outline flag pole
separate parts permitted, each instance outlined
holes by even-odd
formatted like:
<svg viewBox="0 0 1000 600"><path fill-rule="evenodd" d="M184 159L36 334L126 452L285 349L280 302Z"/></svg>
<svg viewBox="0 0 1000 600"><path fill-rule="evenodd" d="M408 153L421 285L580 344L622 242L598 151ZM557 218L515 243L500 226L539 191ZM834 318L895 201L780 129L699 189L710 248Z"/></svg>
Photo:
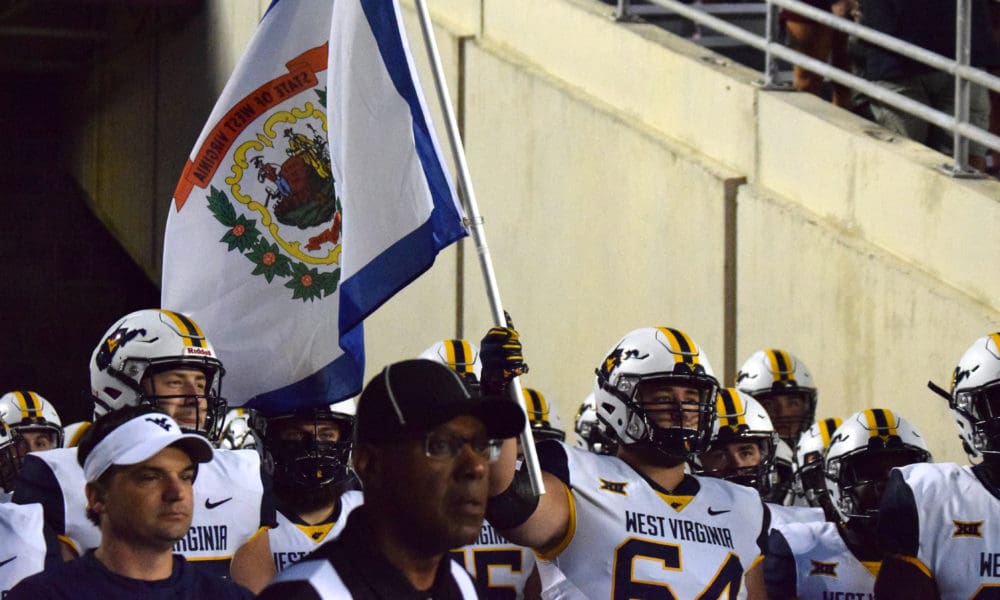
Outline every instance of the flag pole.
<svg viewBox="0 0 1000 600"><path fill-rule="evenodd" d="M458 175L462 201L467 215L467 224L471 230L479 257L494 324L503 327L507 325L483 225L472 184L464 149L450 97L425 0L415 0L426 48L431 65L440 104L444 113L447 130ZM545 494L544 485L531 431L530 420L527 420L520 437L525 461L529 473L532 492L536 495ZM527 414L522 388L518 378L514 378L510 387L515 399Z"/></svg>

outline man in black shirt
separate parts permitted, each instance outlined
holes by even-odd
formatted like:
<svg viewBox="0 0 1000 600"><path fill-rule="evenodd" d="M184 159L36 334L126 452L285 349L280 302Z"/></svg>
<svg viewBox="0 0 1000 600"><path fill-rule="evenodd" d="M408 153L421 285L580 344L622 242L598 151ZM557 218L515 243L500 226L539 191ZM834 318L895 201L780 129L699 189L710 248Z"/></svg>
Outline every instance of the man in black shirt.
<svg viewBox="0 0 1000 600"><path fill-rule="evenodd" d="M489 466L499 454L501 440L515 436L524 428L525 415L519 406L509 401L474 397L451 369L434 361L419 359L391 364L369 382L359 399L353 463L364 487L365 504L352 513L340 538L324 545L307 558L282 572L264 591L259 598L284 600L326 598L458 599L479 597L471 577L446 555L450 549L471 543L478 534L485 514Z"/></svg>
<svg viewBox="0 0 1000 600"><path fill-rule="evenodd" d="M160 599L167 600L206 598L221 600L250 598L253 594L241 586L194 568L182 556L173 554L174 544L186 535L190 527L193 510L193 486L199 463L209 462L213 455L213 448L204 437L194 434L182 434L178 423L169 416L149 406L125 407L101 417L90 427L80 445L77 457L86 478L87 517L96 523L101 531L101 544L78 559L66 562L21 581L6 597L10 600L46 598Z"/></svg>

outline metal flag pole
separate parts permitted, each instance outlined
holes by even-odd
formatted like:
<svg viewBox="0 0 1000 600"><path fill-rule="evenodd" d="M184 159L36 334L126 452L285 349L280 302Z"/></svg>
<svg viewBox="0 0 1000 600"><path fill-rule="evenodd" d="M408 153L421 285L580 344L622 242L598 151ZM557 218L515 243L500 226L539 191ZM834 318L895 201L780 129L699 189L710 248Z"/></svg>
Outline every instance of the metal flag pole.
<svg viewBox="0 0 1000 600"><path fill-rule="evenodd" d="M507 325L483 225L472 184L464 149L450 97L425 0L415 0L426 48L431 65L440 104L444 113L448 135L457 169L462 201L468 216L467 223L471 230L479 257L494 324L503 327ZM538 496L545 493L540 467L534 445L530 423L527 419L520 437L524 456L524 461L529 470L532 491ZM519 378L514 378L510 387L517 403L527 412Z"/></svg>

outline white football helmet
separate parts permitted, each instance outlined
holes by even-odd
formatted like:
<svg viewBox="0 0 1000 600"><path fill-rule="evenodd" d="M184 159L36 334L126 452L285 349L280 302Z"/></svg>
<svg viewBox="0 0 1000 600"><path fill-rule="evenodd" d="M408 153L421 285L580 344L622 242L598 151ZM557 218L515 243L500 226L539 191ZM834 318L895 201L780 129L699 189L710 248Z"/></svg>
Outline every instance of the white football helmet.
<svg viewBox="0 0 1000 600"><path fill-rule="evenodd" d="M463 339L447 339L435 343L420 354L418 358L433 360L444 364L460 375L467 385L474 389L478 389L482 373L482 365L479 349L475 344Z"/></svg>
<svg viewBox="0 0 1000 600"><path fill-rule="evenodd" d="M779 439L765 410L756 400L734 388L719 389L716 406L716 412L709 449L691 462L691 468L694 473L728 480L738 484L757 489L762 498L771 492L773 467L777 444ZM754 465L742 465L743 462L753 462L754 456L742 456L753 449L743 447L748 443L756 447L757 461ZM729 444L738 444L740 458L736 458L726 449Z"/></svg>
<svg viewBox="0 0 1000 600"><path fill-rule="evenodd" d="M196 323L189 316L163 309L145 309L125 316L109 328L92 354L90 365L91 386L95 404L94 411L95 418L121 407L145 403L156 406L162 398L145 392L142 381L146 375L166 370L181 368L201 370L206 376L206 391L196 398L208 401L203 429L197 430L213 441L219 438L227 407L221 395L221 381L225 371L210 342Z"/></svg>
<svg viewBox="0 0 1000 600"><path fill-rule="evenodd" d="M234 450L244 449L263 450L260 442L259 423L261 418L255 410L239 407L229 409L224 419L221 437L216 444L219 449Z"/></svg>
<svg viewBox="0 0 1000 600"><path fill-rule="evenodd" d="M605 425L597 418L597 410L593 392L590 392L578 409L575 419L575 431L577 435L576 446L598 454L612 455L616 454L616 445L613 439L605 433Z"/></svg>
<svg viewBox="0 0 1000 600"><path fill-rule="evenodd" d="M824 471L825 460L824 456L834 432L844 422L839 418L835 417L820 420L813 424L801 437L795 451L795 486L797 490L806 500L811 507L822 507L820 500L827 492Z"/></svg>
<svg viewBox="0 0 1000 600"><path fill-rule="evenodd" d="M560 441L565 441L565 431L562 427L561 419L557 409L553 409L545 397L540 391L530 388L522 388L529 421L535 442L550 439L556 439Z"/></svg>
<svg viewBox="0 0 1000 600"><path fill-rule="evenodd" d="M23 455L13 432L6 423L0 420L0 487L5 492L11 492L14 488L14 484L23 462Z"/></svg>
<svg viewBox="0 0 1000 600"><path fill-rule="evenodd" d="M875 525L882 493L892 468L932 460L922 435L906 420L887 409L868 409L850 415L834 433L827 450L825 469L827 492L837 516L845 525L871 527Z"/></svg>
<svg viewBox="0 0 1000 600"><path fill-rule="evenodd" d="M63 447L67 448L77 447L84 434L93 423L90 421L79 421L68 425L63 428L64 437L63 438Z"/></svg>
<svg viewBox="0 0 1000 600"><path fill-rule="evenodd" d="M672 458L683 460L702 452L707 448L712 429L718 384L708 360L701 348L683 331L665 327L648 327L635 330L625 335L608 353L596 370L594 394L599 418L622 445L645 443ZM659 389L666 389L667 395L643 407L642 394L659 393ZM676 388L684 388L682 398L678 398Z"/></svg>
<svg viewBox="0 0 1000 600"><path fill-rule="evenodd" d="M950 407L957 421L961 438L966 451L971 458L978 458L985 454L1000 454L1000 333L993 333L976 340L970 348L964 353L952 375Z"/></svg>
<svg viewBox="0 0 1000 600"><path fill-rule="evenodd" d="M817 401L817 391L809 370L801 361L787 351L776 349L764 349L754 353L739 369L736 386L740 391L750 394L764 406L781 438L791 446L795 446L800 436L814 421ZM801 403L801 409L796 410L787 406L790 399ZM791 410L799 414L785 414Z"/></svg>
<svg viewBox="0 0 1000 600"><path fill-rule="evenodd" d="M63 443L63 430L60 418L54 406L46 399L36 392L25 390L8 392L0 398L0 418L13 430L16 435L22 432L40 432L50 435L53 448L61 447Z"/></svg>
<svg viewBox="0 0 1000 600"><path fill-rule="evenodd" d="M291 414L268 418L263 438L265 448L273 465L273 476L275 489L285 494L342 491L353 479L353 471L350 465L353 433L355 424L356 403L354 399L347 399L325 407L301 410ZM332 421L336 423L339 433L338 441L321 440L321 426ZM293 427L294 436L281 435L292 419L307 422L312 428L312 433Z"/></svg>

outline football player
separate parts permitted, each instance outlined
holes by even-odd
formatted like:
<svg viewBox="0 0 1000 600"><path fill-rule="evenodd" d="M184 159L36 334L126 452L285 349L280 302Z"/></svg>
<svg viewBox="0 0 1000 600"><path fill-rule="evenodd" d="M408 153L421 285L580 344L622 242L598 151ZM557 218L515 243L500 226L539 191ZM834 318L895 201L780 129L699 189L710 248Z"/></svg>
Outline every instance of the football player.
<svg viewBox="0 0 1000 600"><path fill-rule="evenodd" d="M514 469L514 444L505 443L500 461L491 472L492 482L487 518L513 541L533 547L541 558L552 561L571 588L562 591L543 578L543 589L554 595L584 592L591 598L716 598L726 592L734 597L742 593L744 575L764 549L770 514L754 490L722 480L685 474L686 460L707 448L715 412L718 383L700 346L681 330L665 327L649 327L631 331L612 347L598 366L594 390L599 417L618 440L617 456L602 456L552 440L537 444L546 494L538 496L531 494L527 471ZM494 382L506 382L523 362L516 330L494 327L482 341L483 383L486 393L495 394Z"/></svg>
<svg viewBox="0 0 1000 600"><path fill-rule="evenodd" d="M128 314L110 327L94 350L89 364L95 418L123 407L144 404L157 406L176 420L186 430L199 433L217 443L227 406L220 393L224 369L208 339L194 321L182 314L162 309L147 309ZM228 575L253 591L260 591L275 571L265 529L276 524L269 476L264 473L259 455L253 451L217 451L212 461L201 466L194 489L195 509L189 534L175 545L175 552L223 577ZM100 530L86 517L85 480L77 459L77 448L60 448L27 456L17 483L13 501L24 504L38 502L44 507L46 523L59 535L66 559L73 558L100 544Z"/></svg>
<svg viewBox="0 0 1000 600"><path fill-rule="evenodd" d="M578 409L575 420L575 431L577 435L577 446L599 454L614 455L616 450L612 436L607 435L604 427L597 417L597 410L593 393L589 393Z"/></svg>
<svg viewBox="0 0 1000 600"><path fill-rule="evenodd" d="M67 448L72 448L77 446L88 428L92 425L92 421L80 421L66 425L63 429L63 440L62 447Z"/></svg>
<svg viewBox="0 0 1000 600"><path fill-rule="evenodd" d="M778 446L781 442L765 410L756 400L734 388L726 388L719 391L717 403L717 415L713 425L713 433L708 450L690 462L693 473L716 477L756 489L770 510L772 528L791 522L823 521L822 510L805 507L782 506L788 490L780 484L776 467L776 454Z"/></svg>
<svg viewBox="0 0 1000 600"><path fill-rule="evenodd" d="M892 468L931 460L924 439L908 421L887 409L868 409L849 416L834 433L827 453L825 465L825 483L830 504L835 512L835 521L787 524L772 531L769 541L769 550L763 561L764 576L769 600L801 598L871 598L880 563L876 534L879 501Z"/></svg>
<svg viewBox="0 0 1000 600"><path fill-rule="evenodd" d="M876 584L876 595L880 598L992 598L1000 585L1000 486L1000 335L999 331L977 339L961 358L953 373L950 394L942 390L958 423L960 436L970 459L982 461L970 467L950 463L913 465L893 472L883 498L879 523L879 540L886 553Z"/></svg>
<svg viewBox="0 0 1000 600"><path fill-rule="evenodd" d="M60 418L54 406L46 399L34 391L21 390L9 392L0 398L0 418L12 429L24 452L35 452L61 447L63 442L63 430Z"/></svg>
<svg viewBox="0 0 1000 600"><path fill-rule="evenodd" d="M457 373L471 390L478 391L480 382L482 365L479 354L479 348L465 339L446 339L435 343L421 353L418 357L443 363Z"/></svg>
<svg viewBox="0 0 1000 600"><path fill-rule="evenodd" d="M754 353L739 369L736 386L739 390L750 395L763 405L780 437L791 448L795 447L801 434L814 422L817 400L817 391L808 368L797 358L787 351L778 349L764 349Z"/></svg>
<svg viewBox="0 0 1000 600"><path fill-rule="evenodd" d="M224 418L221 436L216 444L217 448L227 450L247 449L252 450L263 450L260 438L260 423L263 418L256 410L240 407L228 409Z"/></svg>
<svg viewBox="0 0 1000 600"><path fill-rule="evenodd" d="M349 399L323 408L307 409L293 414L268 418L264 438L264 447L273 464L273 484L278 506L277 527L268 531L276 568L279 572L311 552L323 542L338 537L352 511L363 503L363 494L357 488L357 483L350 466L350 459L355 418L355 400Z"/></svg>
<svg viewBox="0 0 1000 600"><path fill-rule="evenodd" d="M512 595L516 598L533 597L537 595L538 579L536 573L536 557L530 548L511 543L490 524L487 519L482 524L479 537L474 543L451 551L452 558L469 572L486 592L488 598L506 598ZM421 353L419 357L441 362L460 375L469 390L479 394L481 385L482 365L479 348L465 339L447 339L436 343ZM543 396L539 394L534 397L536 410L529 410L533 432L536 436L552 430L548 418L548 406ZM526 405L534 400L524 389Z"/></svg>
<svg viewBox="0 0 1000 600"><path fill-rule="evenodd" d="M58 540L50 530L44 526L43 511L41 504L18 505L4 500L0 505L0 567L0 597L6 597L9 590L22 579L62 561ZM18 442L11 429L0 420L0 487L6 490L11 489L23 456Z"/></svg>
<svg viewBox="0 0 1000 600"><path fill-rule="evenodd" d="M827 520L833 519L832 513L827 510L829 506L825 476L825 456L834 432L843 422L839 417L821 419L813 424L801 437L795 451L795 499L805 502L807 506L821 508L827 511Z"/></svg>
<svg viewBox="0 0 1000 600"><path fill-rule="evenodd" d="M540 391L532 388L522 388L529 421L535 442L551 439L565 441L566 434L561 425L561 420L557 410L553 410L546 398Z"/></svg>

